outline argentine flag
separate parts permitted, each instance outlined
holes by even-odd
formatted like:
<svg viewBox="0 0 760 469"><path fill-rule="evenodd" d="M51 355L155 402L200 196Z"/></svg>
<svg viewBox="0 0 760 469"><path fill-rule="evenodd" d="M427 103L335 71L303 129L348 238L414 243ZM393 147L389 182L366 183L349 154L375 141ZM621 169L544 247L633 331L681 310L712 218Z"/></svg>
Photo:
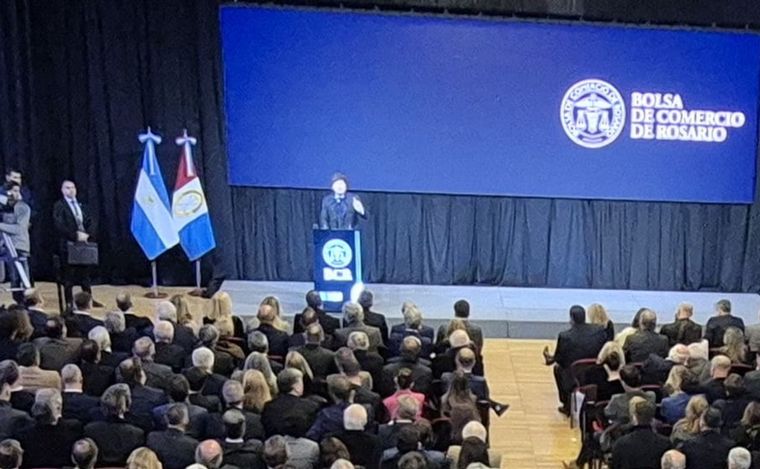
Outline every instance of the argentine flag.
<svg viewBox="0 0 760 469"><path fill-rule="evenodd" d="M168 195L155 153L155 144L161 142L161 138L151 132L149 127L147 133L139 135L139 139L145 146L142 163L134 198L131 225L131 231L147 258L152 261L162 253L179 243L179 237L171 215Z"/></svg>
<svg viewBox="0 0 760 469"><path fill-rule="evenodd" d="M198 259L216 246L207 204L202 187L193 163L191 145L196 144L196 139L188 136L185 129L183 136L176 138L176 144L182 146L172 205L172 212L176 229L179 233L180 244L191 261Z"/></svg>

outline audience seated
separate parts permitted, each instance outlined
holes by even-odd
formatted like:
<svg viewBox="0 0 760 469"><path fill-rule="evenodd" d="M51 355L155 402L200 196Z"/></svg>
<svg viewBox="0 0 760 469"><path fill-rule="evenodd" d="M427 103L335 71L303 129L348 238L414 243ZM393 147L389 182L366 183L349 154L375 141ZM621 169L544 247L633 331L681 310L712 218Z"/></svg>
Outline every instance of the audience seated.
<svg viewBox="0 0 760 469"><path fill-rule="evenodd" d="M446 467L447 463L444 454L440 452L427 450L421 445L420 438L420 433L414 425L408 425L401 427L392 447L387 449L383 452L381 468L386 469L392 469L411 466L406 466L408 458L412 457L420 459L410 467Z"/></svg>
<svg viewBox="0 0 760 469"><path fill-rule="evenodd" d="M125 320L125 329L131 329L139 335L149 335L150 330L153 326L152 322L149 318L136 315L133 310L133 305L130 294L126 292L120 292L115 299L117 310L122 313Z"/></svg>
<svg viewBox="0 0 760 469"><path fill-rule="evenodd" d="M656 314L652 311L648 309L641 313L639 321L639 330L634 333L627 338L623 347L626 354L626 359L627 363L643 362L652 354L664 358L668 355L668 338L655 332L656 324Z"/></svg>
<svg viewBox="0 0 760 469"><path fill-rule="evenodd" d="M489 458L487 450L487 445L483 441L476 437L469 437L462 442L459 458L457 462L457 468L484 469L489 467Z"/></svg>
<svg viewBox="0 0 760 469"><path fill-rule="evenodd" d="M317 442L321 441L325 436L336 433L342 430L343 422L343 412L351 403L353 396L353 391L351 383L346 376L336 374L329 377L327 381L328 392L333 404L329 405L319 411L313 423L307 432L306 437Z"/></svg>
<svg viewBox="0 0 760 469"><path fill-rule="evenodd" d="M688 346L681 344L675 344L668 352L667 358L663 358L655 354L650 354L641 366L642 378L643 383L648 384L660 385L664 383L667 378L670 371L675 365L685 365L689 357Z"/></svg>
<svg viewBox="0 0 760 469"><path fill-rule="evenodd" d="M413 378L411 370L407 368L401 368L395 378L396 388L396 392L383 400L383 404L386 408L387 414L391 420L398 418L398 412L400 405L400 398L409 397L413 399L417 402L418 413L415 415L415 419L420 417L422 409L425 403L425 395L421 393L412 392ZM447 388L451 380L451 375L447 384Z"/></svg>
<svg viewBox="0 0 760 469"><path fill-rule="evenodd" d="M625 392L620 379L620 369L625 363L624 355L621 347L617 342L609 341L602 348L597 357L597 366L589 368L585 373L583 377L583 384L592 385L596 385L596 402L609 401L613 395Z"/></svg>
<svg viewBox="0 0 760 469"><path fill-rule="evenodd" d="M86 339L96 342L99 352L99 364L113 368L117 368L121 362L132 354L133 341L129 343L128 348L124 351L117 351L113 350L109 332L104 326L97 326L91 330Z"/></svg>
<svg viewBox="0 0 760 469"><path fill-rule="evenodd" d="M382 456L382 442L377 435L367 431L368 418L366 410L363 406L356 404L351 404L344 410L343 421L343 430L335 434L335 437L344 443L350 455L352 464L362 466L368 469L379 469Z"/></svg>
<svg viewBox="0 0 760 469"><path fill-rule="evenodd" d="M127 422L125 417L131 406L131 397L130 388L125 384L115 384L106 389L101 398L101 409L106 420L91 422L84 427L84 436L93 440L99 449L98 462L99 466L109 466L114 467L125 466L130 453L135 449L143 445L145 436L143 430Z"/></svg>
<svg viewBox="0 0 760 469"><path fill-rule="evenodd" d="M238 409L231 408L225 411L222 417L225 429L225 438L220 442L223 453L223 460L225 464L242 468L265 469L261 456L263 449L263 444L258 439L245 439L246 427L246 419L242 412Z"/></svg>
<svg viewBox="0 0 760 469"><path fill-rule="evenodd" d="M257 413L245 410L243 406L244 394L243 386L240 382L233 380L229 380L224 384L222 393L224 404L223 412L230 409L238 409L243 415L246 422L246 428L244 436L245 440L254 439L263 439L265 434L264 428L262 426L262 416ZM221 413L211 413L206 420L206 428L205 437L210 438L221 439L225 438L226 430Z"/></svg>
<svg viewBox="0 0 760 469"><path fill-rule="evenodd" d="M710 318L706 324L704 337L708 342L710 349L716 349L724 345L724 337L726 330L730 327L735 327L744 333L744 324L742 319L731 315L731 302L725 299L721 299L715 305L716 315Z"/></svg>
<svg viewBox="0 0 760 469"><path fill-rule="evenodd" d="M629 408L630 400L635 397L641 397L655 406L656 401L656 397L653 391L645 391L641 389L641 375L639 370L634 365L625 365L620 372L620 379L625 393L613 395L605 408L604 413L611 422L628 423L630 414Z"/></svg>
<svg viewBox="0 0 760 469"><path fill-rule="evenodd" d="M206 347L199 347L194 350L191 356L193 367L196 367L203 371L206 376L202 391L202 394L209 396L221 396L222 387L227 380L225 376L216 372L215 364L216 356L212 350Z"/></svg>
<svg viewBox="0 0 760 469"><path fill-rule="evenodd" d="M670 371L663 387L663 392L668 395L662 399L660 412L664 422L671 425L674 424L685 416L686 408L691 396L682 390L683 381L693 379L686 367L682 365L675 365Z"/></svg>
<svg viewBox="0 0 760 469"><path fill-rule="evenodd" d="M466 330L455 330L450 335L448 339L447 348L436 355L433 360L431 366L433 372L433 376L440 379L443 374L449 372L456 370L456 357L460 350L464 348L469 348L476 353L476 363L472 371L475 375L483 376L484 372L482 360L481 356L477 355L477 350L467 334Z"/></svg>
<svg viewBox="0 0 760 469"><path fill-rule="evenodd" d="M82 340L83 339L66 337L67 333L65 322L60 316L53 316L46 319L43 330L43 336L37 338L32 342L38 348L40 355L40 366L42 369L60 371L67 364L78 363Z"/></svg>
<svg viewBox="0 0 760 469"><path fill-rule="evenodd" d="M101 352L96 342L87 339L82 342L82 346L80 352L80 367L83 377L84 391L91 396L101 396L105 389L114 383L114 368L107 366L101 364Z"/></svg>
<svg viewBox="0 0 760 469"><path fill-rule="evenodd" d="M652 425L655 417L656 407L654 403L640 397L635 397L630 400L629 408L630 412L630 420L633 425L631 431L615 441L612 452L612 468L628 468L649 467L656 468L665 452L671 448L670 441L665 437L654 432Z"/></svg>
<svg viewBox="0 0 760 469"><path fill-rule="evenodd" d="M24 291L24 301L23 305L25 308L31 324L34 330L32 337L32 339L46 336L46 323L49 317L44 308L44 299L37 289L33 288Z"/></svg>
<svg viewBox="0 0 760 469"><path fill-rule="evenodd" d="M140 359L136 357L127 359L122 362L117 370L120 376L120 381L129 387L131 401L130 408L130 412L134 419L130 421L141 427L146 433L153 429L153 421L152 410L156 407L167 403L168 400L164 392L160 389L147 386L147 376L144 370Z"/></svg>
<svg viewBox="0 0 760 469"><path fill-rule="evenodd" d="M185 371L184 375L188 382L189 387L188 400L191 404L202 407L209 412L219 412L221 409L220 393L221 389L215 393L205 394L206 383L208 382L210 375L204 368L194 366Z"/></svg>
<svg viewBox="0 0 760 469"><path fill-rule="evenodd" d="M369 342L368 351L376 353L384 343L379 328L367 325L364 321L364 311L358 303L348 302L343 305L343 327L334 332L333 348L340 347L347 345L349 335L355 331L362 331L367 335Z"/></svg>
<svg viewBox="0 0 760 469"><path fill-rule="evenodd" d="M470 389L478 400L489 401L490 395L488 385L484 377L473 374L473 370L476 365L476 356L472 349L468 348L461 348L458 352L455 359L456 371L461 371L469 381ZM445 387L448 387L453 376L451 372L442 373L441 379Z"/></svg>
<svg viewBox="0 0 760 469"><path fill-rule="evenodd" d="M731 363L729 358L723 355L717 355L710 361L710 378L706 381L699 383L689 382L682 385L683 389L690 394L704 394L708 402L712 404L715 401L726 397L724 382L731 370Z"/></svg>
<svg viewBox="0 0 760 469"><path fill-rule="evenodd" d="M413 336L419 339L422 345L422 355L427 358L430 355L435 337L435 331L430 327L422 324L423 319L421 310L416 305L406 302L402 308L402 312L404 323L392 326L388 343L388 352L389 356L399 356L402 342L407 336Z"/></svg>
<svg viewBox="0 0 760 469"><path fill-rule="evenodd" d="M380 332L382 343L384 347L389 336L389 332L386 319L383 314L372 311L374 296L370 290L364 289L359 295L357 302L362 308L364 316L364 323L368 326L377 328Z"/></svg>
<svg viewBox="0 0 760 469"><path fill-rule="evenodd" d="M562 404L558 410L568 416L570 412L570 394L574 385L571 373L571 365L576 361L582 359L596 358L598 354L606 342L606 331L597 325L586 324L586 313L582 306L575 305L570 308L571 329L559 333L554 355L550 354L547 346L543 353L547 365L554 365L554 375L560 401Z"/></svg>
<svg viewBox="0 0 760 469"><path fill-rule="evenodd" d="M201 442L197 447L195 453L195 463L200 467L208 469L219 469L222 467L223 459L223 450L220 444L215 440L208 439ZM187 466L191 468L196 466Z"/></svg>
<svg viewBox="0 0 760 469"><path fill-rule="evenodd" d="M331 316L324 311L323 303L320 294L315 290L311 290L306 294L306 298L307 307L312 309L316 313L318 321L325 335L331 337L338 328L340 328L340 320ZM301 333L305 331L304 324L301 318L301 314L296 314L294 318L294 333Z"/></svg>
<svg viewBox="0 0 760 469"><path fill-rule="evenodd" d="M278 395L277 376L273 371L271 365L272 361L264 354L257 352L252 352L246 359L243 369L246 370L254 369L260 371L263 375L270 389L270 394L274 396Z"/></svg>
<svg viewBox="0 0 760 469"><path fill-rule="evenodd" d="M92 317L91 312L93 306L92 295L83 291L74 295L74 309L68 319L69 324L67 324L68 332L74 337L87 337L91 329L98 326L104 326L103 321Z"/></svg>
<svg viewBox="0 0 760 469"><path fill-rule="evenodd" d="M402 342L399 351L399 356L388 360L387 364L383 368L381 382L377 388L381 396L387 397L395 391L395 385L394 380L400 369L406 368L412 371L413 384L412 389L418 393L426 394L430 391L430 387L433 380L433 373L430 367L430 363L420 358L422 350L422 342L418 337L412 336L406 336Z"/></svg>
<svg viewBox="0 0 760 469"><path fill-rule="evenodd" d="M260 324L257 330L267 337L269 346L269 353L276 356L283 357L287 354L289 343L289 337L287 332L278 329L274 325L276 317L274 308L269 305L261 305L259 309L257 316Z"/></svg>
<svg viewBox="0 0 760 469"><path fill-rule="evenodd" d="M334 357L334 352L322 346L323 339L324 335L321 327L317 324L310 324L303 334L305 342L302 346L293 349L302 355L308 363L316 379L323 380L329 375L336 372Z"/></svg>
<svg viewBox="0 0 760 469"><path fill-rule="evenodd" d="M164 390L168 389L168 383L173 374L172 367L155 362L155 346L152 340L148 337L142 337L135 341L133 348L133 355L140 359L141 365L146 377L146 385L152 387Z"/></svg>
<svg viewBox="0 0 760 469"><path fill-rule="evenodd" d="M684 455L679 450L672 449L665 452L662 457L660 464L661 469L685 469L686 465L686 459Z"/></svg>
<svg viewBox="0 0 760 469"><path fill-rule="evenodd" d="M304 389L303 384L303 376L300 371L286 368L277 375L277 385L280 393L276 398L266 404L261 415L261 420L268 437L274 435L289 435L295 437L304 436L314 421L320 406L313 401L302 397Z"/></svg>
<svg viewBox="0 0 760 469"><path fill-rule="evenodd" d="M19 368L16 362L11 360L5 360L0 363L0 369L4 370L5 376L10 386L10 395L9 402L14 409L20 410L30 414L35 398L35 394L23 388L20 384L20 373Z"/></svg>
<svg viewBox="0 0 760 469"><path fill-rule="evenodd" d="M695 437L700 432L700 418L702 414L709 406L709 404L703 395L695 395L690 398L685 411L685 416L674 425L670 436L670 439L674 446L679 447L684 442Z"/></svg>
<svg viewBox="0 0 760 469"><path fill-rule="evenodd" d="M379 426L378 433L382 441L384 451L385 450L395 447L398 439L399 431L405 427L410 426L416 430L415 421L420 417L421 411L421 406L418 400L409 395L399 396L396 410L392 413L389 411L391 418L390 422Z"/></svg>
<svg viewBox="0 0 760 469"><path fill-rule="evenodd" d="M698 382L704 382L710 378L710 367L708 343L705 339L701 341L688 344L689 358L686 365L694 379Z"/></svg>
<svg viewBox="0 0 760 469"><path fill-rule="evenodd" d="M68 464L71 448L75 441L81 437L83 432L82 423L76 420L62 419L63 400L60 391L56 389L45 388L38 390L32 412L35 421L34 425L16 432L15 437L21 444L24 450L24 467L61 467Z"/></svg>
<svg viewBox="0 0 760 469"><path fill-rule="evenodd" d="M476 396L470 391L468 378L460 371L454 372L449 386L446 392L441 398L441 413L450 419L451 427L451 441L457 443L461 442L461 432L464 426L469 422L473 420L480 421L480 416L476 404Z"/></svg>
<svg viewBox="0 0 760 469"><path fill-rule="evenodd" d="M483 342L483 336L481 328L473 323L469 320L470 314L470 303L463 299L457 301L454 305L454 318L462 321L468 336L472 341L478 354L482 350ZM448 338L447 329L448 331L448 325L441 325L438 329L436 336L436 344L440 344Z"/></svg>
<svg viewBox="0 0 760 469"><path fill-rule="evenodd" d="M369 351L369 340L367 334L362 331L354 331L349 335L347 343L348 348L352 350L363 371L368 372L372 378L373 382L373 387L379 383L382 378L382 371L384 364L384 360L382 356L377 353Z"/></svg>
<svg viewBox="0 0 760 469"><path fill-rule="evenodd" d="M0 468L5 469L19 469L22 465L24 451L19 442L14 439L5 439L0 442Z"/></svg>
<svg viewBox="0 0 760 469"><path fill-rule="evenodd" d="M610 319L604 306L598 303L592 303L587 309L588 322L591 324L597 325L605 329L607 342L614 340L615 333L614 324L611 319Z"/></svg>
<svg viewBox="0 0 760 469"><path fill-rule="evenodd" d="M62 416L66 419L74 419L85 424L90 421L90 409L99 405L99 400L95 397L84 393L83 388L83 377L81 371L77 365L69 364L64 366L61 372L61 376L63 388L62 398L63 408Z"/></svg>
<svg viewBox="0 0 760 469"><path fill-rule="evenodd" d="M183 347L174 343L174 326L170 321L160 320L153 330L153 334L155 342L155 352L154 359L155 363L168 366L173 373L180 373L184 365L186 353Z"/></svg>
<svg viewBox="0 0 760 469"><path fill-rule="evenodd" d="M182 375L174 375L170 378L168 390L169 403L155 407L152 412L155 430L163 430L167 428L166 418L166 414L171 407L176 404L182 404L186 407L189 421L189 425L186 432L190 436L197 439L205 434L208 414L208 410L201 406L193 404L189 399L190 391L189 383L186 377Z"/></svg>
<svg viewBox="0 0 760 469"><path fill-rule="evenodd" d="M157 303L155 313L157 321L169 321L174 327L173 343L183 348L186 354L191 354L195 346L197 339L192 329L186 325L180 324L178 320L177 308L171 301L162 301Z"/></svg>
<svg viewBox="0 0 760 469"><path fill-rule="evenodd" d="M18 384L28 391L33 393L40 389L45 388L61 389L61 384L60 375L55 371L41 369L39 365L40 361L39 351L33 343L24 343L19 346L17 357L17 362L19 366L19 380Z"/></svg>
<svg viewBox="0 0 760 469"><path fill-rule="evenodd" d="M760 402L753 401L748 404L738 425L730 434L731 438L735 441L737 445L745 447L753 451L760 451Z"/></svg>
<svg viewBox="0 0 760 469"><path fill-rule="evenodd" d="M724 380L724 386L726 394L726 398L716 400L712 405L721 411L723 425L721 428L721 432L726 435L730 434L738 427L745 410L751 399L746 395L742 377L737 374L731 374Z"/></svg>
<svg viewBox="0 0 760 469"><path fill-rule="evenodd" d="M745 448L739 447L733 447L729 452L727 461L728 465L728 469L750 469L752 466L752 456L750 452Z"/></svg>
<svg viewBox="0 0 760 469"><path fill-rule="evenodd" d="M213 372L222 376L230 376L236 367L236 362L234 357L224 349L218 347L220 336L219 331L214 325L206 324L200 328L198 335L199 339L198 346L208 348L213 354ZM192 364L196 367L195 363Z"/></svg>
<svg viewBox="0 0 760 469"><path fill-rule="evenodd" d="M696 323L691 319L693 315L693 305L689 303L680 303L675 314L675 319L673 323L663 325L660 330L660 333L668 338L669 346L672 347L677 344L681 344L688 345L695 342L699 342L702 338L702 326Z"/></svg>
<svg viewBox="0 0 760 469"><path fill-rule="evenodd" d="M194 462L194 454L198 441L186 434L190 421L186 405L181 403L170 404L165 414L166 428L165 430L151 432L147 437L146 446L154 451L166 469L183 469Z"/></svg>
<svg viewBox="0 0 760 469"><path fill-rule="evenodd" d="M11 395L11 386L17 378L17 370L14 362L4 361L0 363L0 439L8 438L13 436L19 431L34 424L34 422L26 412L13 408L10 401Z"/></svg>
<svg viewBox="0 0 760 469"><path fill-rule="evenodd" d="M267 336L259 330L254 330L248 333L248 348L251 353L256 352L266 356L268 360L271 370L275 377L284 367L282 362L281 362L284 356L278 356L276 360L269 356L269 342Z"/></svg>
<svg viewBox="0 0 760 469"><path fill-rule="evenodd" d="M126 322L126 317L121 310L107 312L104 321L104 326L109 335L110 351L122 354L131 354L134 342L138 337L138 332L132 327L127 327ZM152 322L150 327L152 328Z"/></svg>
<svg viewBox="0 0 760 469"><path fill-rule="evenodd" d="M686 457L686 469L721 469L725 467L729 451L735 444L729 439L719 433L722 426L721 414L719 410L713 407L709 407L702 414L699 421L699 433L693 438L686 441L681 445L680 450Z"/></svg>
<svg viewBox="0 0 760 469"><path fill-rule="evenodd" d="M723 340L724 345L718 349L718 353L725 355L735 364L750 364L750 359L749 350L745 342L744 334L740 329L733 327L728 327L724 333Z"/></svg>
<svg viewBox="0 0 760 469"><path fill-rule="evenodd" d="M466 424L462 430L462 436L463 440L474 437L487 444L487 430L480 422L472 421ZM461 445L450 445L446 454L446 458L452 468L455 468L458 462L461 450ZM491 449L488 449L488 466L496 468L501 468L501 454Z"/></svg>
<svg viewBox="0 0 760 469"><path fill-rule="evenodd" d="M97 463L99 450L95 442L89 438L83 438L76 441L71 450L71 461L74 465L74 469L93 469Z"/></svg>

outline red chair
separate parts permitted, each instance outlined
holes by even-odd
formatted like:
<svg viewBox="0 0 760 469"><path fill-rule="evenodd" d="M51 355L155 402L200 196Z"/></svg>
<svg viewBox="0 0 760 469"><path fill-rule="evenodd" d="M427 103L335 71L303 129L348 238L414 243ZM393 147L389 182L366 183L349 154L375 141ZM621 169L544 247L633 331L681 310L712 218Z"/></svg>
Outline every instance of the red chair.
<svg viewBox="0 0 760 469"><path fill-rule="evenodd" d="M570 365L570 374L573 381L573 387L568 397L570 401L570 429L574 428L573 416L575 412L575 402L574 395L585 383L585 373L590 369L599 365L597 363L596 358L589 358L577 360Z"/></svg>

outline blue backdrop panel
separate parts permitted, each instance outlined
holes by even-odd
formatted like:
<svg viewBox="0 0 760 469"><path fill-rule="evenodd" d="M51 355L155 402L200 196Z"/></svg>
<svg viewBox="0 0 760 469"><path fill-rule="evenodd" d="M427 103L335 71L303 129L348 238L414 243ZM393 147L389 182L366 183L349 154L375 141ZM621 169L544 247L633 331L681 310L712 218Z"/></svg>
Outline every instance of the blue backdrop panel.
<svg viewBox="0 0 760 469"><path fill-rule="evenodd" d="M748 203L754 199L760 41L754 34L519 22L311 10L226 7L221 12L228 129L229 177L233 185L310 188L325 187L333 170L346 171L355 189L375 191L502 195L542 197ZM718 117L689 111L729 112ZM717 139L722 141L686 141L671 138ZM594 78L591 88L575 84Z"/></svg>

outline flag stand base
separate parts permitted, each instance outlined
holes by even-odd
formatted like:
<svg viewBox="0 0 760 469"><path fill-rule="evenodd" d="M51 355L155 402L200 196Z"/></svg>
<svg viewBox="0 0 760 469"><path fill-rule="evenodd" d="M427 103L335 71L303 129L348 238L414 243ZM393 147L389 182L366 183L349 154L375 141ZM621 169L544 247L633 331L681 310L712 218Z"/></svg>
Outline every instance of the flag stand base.
<svg viewBox="0 0 760 469"><path fill-rule="evenodd" d="M167 298L169 294L162 292L158 292L150 291L143 296L150 299L160 299Z"/></svg>
<svg viewBox="0 0 760 469"><path fill-rule="evenodd" d="M152 279L152 286L151 291L147 292L144 296L150 299L162 299L168 297L168 293L161 292L158 290L157 277L157 269L155 261L151 261Z"/></svg>

